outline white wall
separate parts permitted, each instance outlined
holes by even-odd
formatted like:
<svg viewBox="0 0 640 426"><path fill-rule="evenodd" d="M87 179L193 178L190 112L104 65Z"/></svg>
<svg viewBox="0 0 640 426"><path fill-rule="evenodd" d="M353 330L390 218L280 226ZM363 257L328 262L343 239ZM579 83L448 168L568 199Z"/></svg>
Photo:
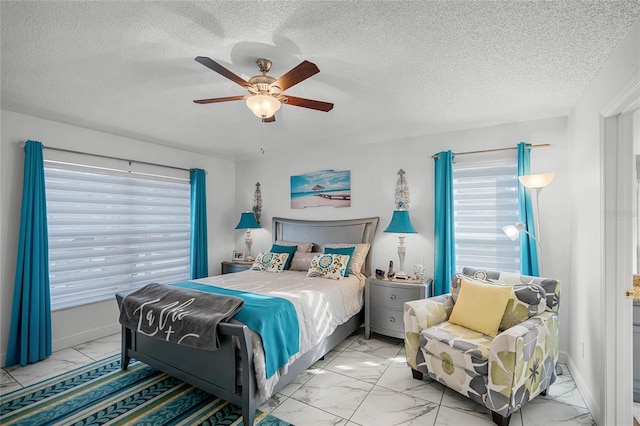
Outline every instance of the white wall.
<svg viewBox="0 0 640 426"><path fill-rule="evenodd" d="M234 206L235 188L235 163L228 161L104 133L2 110L2 120L0 154L0 212L0 362L4 365L10 319L14 282L22 189L24 152L18 145L21 141L36 140L47 146L150 162L184 168L201 168L207 171L207 215L209 239L209 271L211 275L220 273L220 261L228 258L234 242L233 228L237 219ZM115 299L74 308L55 311L52 317L54 350L66 347L120 331ZM45 158L55 153L59 157L59 152L45 150Z"/></svg>
<svg viewBox="0 0 640 426"><path fill-rule="evenodd" d="M570 297L571 301L561 320L570 324L571 331L565 344L570 368L583 397L598 424L603 424L605 369L604 343L605 339L603 326L605 315L601 301L603 290L601 237L603 230L601 224L603 206L601 200L602 183L601 178L602 169L600 112L640 69L640 21L634 24L625 38L582 95L574 110L568 118L568 148L571 154L568 158L570 171L570 187L567 202L570 212L570 274L573 284L564 295Z"/></svg>
<svg viewBox="0 0 640 426"><path fill-rule="evenodd" d="M552 184L541 192L540 203L542 236L544 240L543 259L545 274L563 281L563 289L569 287L568 210L565 202L569 195L567 162L566 118L553 118L429 136L348 147L326 153L320 146L317 152L303 154L294 152L275 153L273 148L255 160L236 163L236 211L249 210L255 183L261 182L263 204L262 229L253 231L253 253L271 248L271 218L275 216L302 219L340 219L380 216L372 257L372 267L386 269L390 260L397 264L397 235L382 232L389 223L394 207L394 194L398 169L404 169L411 195L410 210L411 220L418 234L406 236L407 253L404 270L411 272L414 263L424 263L432 277L433 270L434 184L433 180L434 170L432 155L437 152L450 149L455 152L516 146L521 141L536 144L552 144L551 148L538 148L531 151L532 173L555 171L556 177ZM348 208L318 207L303 209L290 209L290 176L324 169L351 170L351 187L352 205ZM561 351L568 340L567 321L561 321ZM244 249L244 233L236 230L235 249ZM561 309L566 310L569 299L562 296Z"/></svg>

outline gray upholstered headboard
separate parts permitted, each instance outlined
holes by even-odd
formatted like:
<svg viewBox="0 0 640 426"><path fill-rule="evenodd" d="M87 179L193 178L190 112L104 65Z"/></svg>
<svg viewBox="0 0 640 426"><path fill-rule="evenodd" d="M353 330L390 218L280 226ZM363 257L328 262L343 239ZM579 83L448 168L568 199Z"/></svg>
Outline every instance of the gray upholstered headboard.
<svg viewBox="0 0 640 426"><path fill-rule="evenodd" d="M273 241L279 240L283 240L303 242L313 242L314 246L313 251L317 251L322 244L333 243L370 243L371 247L365 263L365 272L367 276L371 276L371 255L373 247L373 242L378 222L378 217L356 219L325 221L317 221L290 219L280 218L274 217L272 221L273 231Z"/></svg>

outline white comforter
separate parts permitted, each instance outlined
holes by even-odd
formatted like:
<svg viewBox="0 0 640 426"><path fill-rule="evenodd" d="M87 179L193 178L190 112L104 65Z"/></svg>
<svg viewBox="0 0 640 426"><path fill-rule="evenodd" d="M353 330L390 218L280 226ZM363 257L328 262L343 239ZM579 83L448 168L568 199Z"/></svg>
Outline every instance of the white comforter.
<svg viewBox="0 0 640 426"><path fill-rule="evenodd" d="M279 273L249 270L241 272L193 280L198 283L280 297L292 302L298 315L300 332L300 352L289 359L290 364L330 334L341 324L360 311L363 305L364 277L352 275L340 280L307 277L306 272L286 271ZM252 333L254 352L254 361L257 385L261 402L268 399L271 395L280 375L286 373L288 366L283 367L267 380L265 373L265 362L264 353L259 335Z"/></svg>

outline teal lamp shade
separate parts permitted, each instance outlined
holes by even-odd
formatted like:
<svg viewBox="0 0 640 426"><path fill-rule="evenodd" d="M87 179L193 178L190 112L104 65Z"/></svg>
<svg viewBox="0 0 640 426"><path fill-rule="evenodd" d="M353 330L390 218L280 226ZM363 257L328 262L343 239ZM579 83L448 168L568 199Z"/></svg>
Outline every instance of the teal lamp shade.
<svg viewBox="0 0 640 426"><path fill-rule="evenodd" d="M235 229L248 229L261 228L256 219L253 211L249 211L247 212L242 212L241 215L240 220Z"/></svg>
<svg viewBox="0 0 640 426"><path fill-rule="evenodd" d="M393 213L392 219L390 223L384 232L405 234L418 233L412 226L408 210L395 210Z"/></svg>

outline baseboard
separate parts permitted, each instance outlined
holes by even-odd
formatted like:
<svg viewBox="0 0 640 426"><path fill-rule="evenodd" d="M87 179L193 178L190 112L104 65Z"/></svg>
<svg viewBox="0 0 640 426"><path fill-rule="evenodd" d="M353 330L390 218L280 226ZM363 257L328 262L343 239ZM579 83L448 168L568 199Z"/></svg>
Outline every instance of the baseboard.
<svg viewBox="0 0 640 426"><path fill-rule="evenodd" d="M567 358L567 354L564 352L560 351L558 355L558 361L560 364L564 364L566 365Z"/></svg>
<svg viewBox="0 0 640 426"><path fill-rule="evenodd" d="M74 346L114 334L121 332L121 325L118 323L114 323L106 326L69 336L52 341L52 351L56 351ZM0 365L4 366L6 361L6 353L2 353L0 356Z"/></svg>
<svg viewBox="0 0 640 426"><path fill-rule="evenodd" d="M590 390L571 357L565 353L566 365L573 378L578 390L582 397L594 420L595 424L599 425L603 424L602 413L600 408Z"/></svg>
<svg viewBox="0 0 640 426"><path fill-rule="evenodd" d="M70 336L65 336L65 337L53 340L52 345L53 352L71 347L114 334L121 332L121 325L118 323L114 323L106 326L86 331Z"/></svg>

